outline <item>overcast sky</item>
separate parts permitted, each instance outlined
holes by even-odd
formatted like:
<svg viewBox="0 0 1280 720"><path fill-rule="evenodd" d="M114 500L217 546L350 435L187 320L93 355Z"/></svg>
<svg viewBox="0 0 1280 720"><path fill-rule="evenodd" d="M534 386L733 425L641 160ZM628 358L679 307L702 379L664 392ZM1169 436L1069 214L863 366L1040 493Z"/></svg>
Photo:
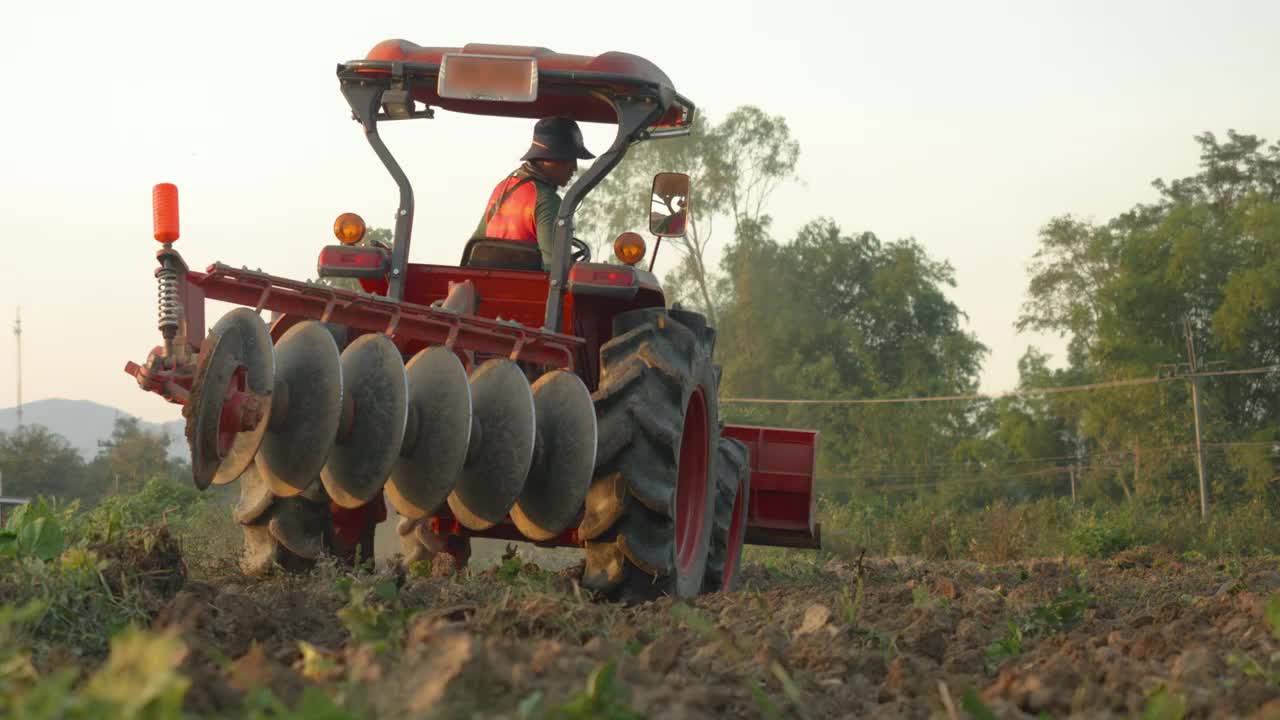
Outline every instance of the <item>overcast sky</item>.
<svg viewBox="0 0 1280 720"><path fill-rule="evenodd" d="M1061 356L1062 341L1013 331L1039 226L1067 212L1101 221L1152 195L1151 179L1191 174L1196 162L1195 133L1230 129L1280 138L1280 2L891 2L683 2L662 8L646 3L413 2L53 2L5 3L0 11L6 111L0 119L0 215L6 238L0 269L0 308L6 329L19 302L24 308L25 400L59 397L93 399L157 421L179 417L179 409L139 390L121 368L157 344L150 207L151 184L167 180L181 188L182 252L194 268L219 260L294 277L310 277L337 213L355 210L372 225L391 225L396 189L352 122L334 76L335 63L360 57L383 38L404 38L423 45L532 44L584 55L619 49L649 57L714 118L747 102L785 116L802 148L799 172L805 182L780 189L770 207L778 237L789 238L804 222L826 215L851 231L872 230L885 240L913 236L955 267L958 284L951 294L991 353L982 375L983 391L1008 390L1016 381L1016 361L1030 343ZM414 181L419 203L412 261L455 263L490 191L528 145L529 121L439 114L436 120L398 124L385 134ZM6 332L0 364L0 408L15 403L12 335ZM599 151L611 134L605 126L585 126L589 146ZM210 324L227 307L210 308Z"/></svg>

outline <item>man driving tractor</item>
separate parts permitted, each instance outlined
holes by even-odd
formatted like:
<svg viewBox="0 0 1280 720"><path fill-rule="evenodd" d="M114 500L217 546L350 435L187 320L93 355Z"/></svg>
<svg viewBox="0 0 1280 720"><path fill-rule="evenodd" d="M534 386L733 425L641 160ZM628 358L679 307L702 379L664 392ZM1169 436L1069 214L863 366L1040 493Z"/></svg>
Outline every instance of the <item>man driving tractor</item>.
<svg viewBox="0 0 1280 720"><path fill-rule="evenodd" d="M594 159L584 144L582 134L576 122L568 117L547 117L536 122L530 148L522 157L523 165L501 181L493 191L471 240L492 239L536 243L541 255L541 269L549 267L552 259L554 222L562 201L556 189L566 186L578 169L577 159Z"/></svg>

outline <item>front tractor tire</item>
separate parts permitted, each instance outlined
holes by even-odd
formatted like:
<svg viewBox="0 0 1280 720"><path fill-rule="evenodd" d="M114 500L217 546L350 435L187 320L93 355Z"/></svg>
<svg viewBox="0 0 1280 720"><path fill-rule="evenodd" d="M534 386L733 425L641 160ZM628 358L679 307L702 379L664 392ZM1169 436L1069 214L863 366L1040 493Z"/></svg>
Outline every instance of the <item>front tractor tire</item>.
<svg viewBox="0 0 1280 720"><path fill-rule="evenodd" d="M614 321L614 337L601 347L601 379L594 398L598 420L599 436L595 479L588 495L588 511L578 532L586 544L584 585L611 598L631 603L665 595L688 597L703 591L717 497L716 469L719 425L717 375L711 361L706 322L692 313L670 313L664 309L641 309L620 314Z"/></svg>

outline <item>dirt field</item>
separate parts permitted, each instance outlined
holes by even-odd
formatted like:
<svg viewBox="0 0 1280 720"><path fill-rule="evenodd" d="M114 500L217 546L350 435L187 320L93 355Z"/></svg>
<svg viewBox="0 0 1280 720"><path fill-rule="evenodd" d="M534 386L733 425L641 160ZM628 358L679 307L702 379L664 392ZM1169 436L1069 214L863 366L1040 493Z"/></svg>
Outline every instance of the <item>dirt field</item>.
<svg viewBox="0 0 1280 720"><path fill-rule="evenodd" d="M1048 560L1002 565L898 559L832 560L820 567L747 565L742 591L683 602L661 601L630 608L592 601L577 589L574 565L552 573L518 557L467 575L452 574L444 563L419 576L389 573L350 580L329 566L307 577L249 581L235 575L191 580L169 602L154 624L179 626L191 651L184 668L194 679L186 704L192 711L219 714L238 707L243 693L264 684L291 707L308 685L320 685L361 716L685 718L742 717L985 717L1168 717L1280 717L1280 599L1267 603L1280 588L1280 565L1272 558L1217 563L1138 550L1109 561Z"/></svg>

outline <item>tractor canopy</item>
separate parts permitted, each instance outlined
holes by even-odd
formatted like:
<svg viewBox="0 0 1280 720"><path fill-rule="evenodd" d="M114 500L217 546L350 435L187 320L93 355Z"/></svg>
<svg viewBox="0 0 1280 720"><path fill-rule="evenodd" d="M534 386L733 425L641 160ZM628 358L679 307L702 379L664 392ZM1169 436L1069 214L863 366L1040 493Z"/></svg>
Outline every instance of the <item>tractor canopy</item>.
<svg viewBox="0 0 1280 720"><path fill-rule="evenodd" d="M403 300L414 209L411 183L377 132L379 122L434 117L434 107L462 113L523 118L566 116L578 121L616 124L615 140L566 190L556 218L544 328L556 333L560 329L563 294L568 286L574 215L584 197L620 163L631 145L644 140L682 136L690 134L696 106L676 91L665 73L643 57L612 51L595 56L561 54L539 47L483 44L469 44L461 48L425 47L402 40L387 40L375 46L365 58L338 65L340 88L370 144L399 187L400 198L391 253L387 295L394 300Z"/></svg>
<svg viewBox="0 0 1280 720"><path fill-rule="evenodd" d="M345 82L371 81L376 84L399 85L416 103L460 113L527 118L538 118L561 115L582 122L619 123L615 102L619 99L656 100L664 112L646 128L651 136L686 133L693 122L694 104L676 92L668 76L650 60L631 54L613 51L594 56L563 54L539 47L471 43L461 48L421 46L396 38L379 43L362 59L339 65L338 76ZM428 116L405 107L402 113L384 102L387 115L378 119L406 119L410 116Z"/></svg>

